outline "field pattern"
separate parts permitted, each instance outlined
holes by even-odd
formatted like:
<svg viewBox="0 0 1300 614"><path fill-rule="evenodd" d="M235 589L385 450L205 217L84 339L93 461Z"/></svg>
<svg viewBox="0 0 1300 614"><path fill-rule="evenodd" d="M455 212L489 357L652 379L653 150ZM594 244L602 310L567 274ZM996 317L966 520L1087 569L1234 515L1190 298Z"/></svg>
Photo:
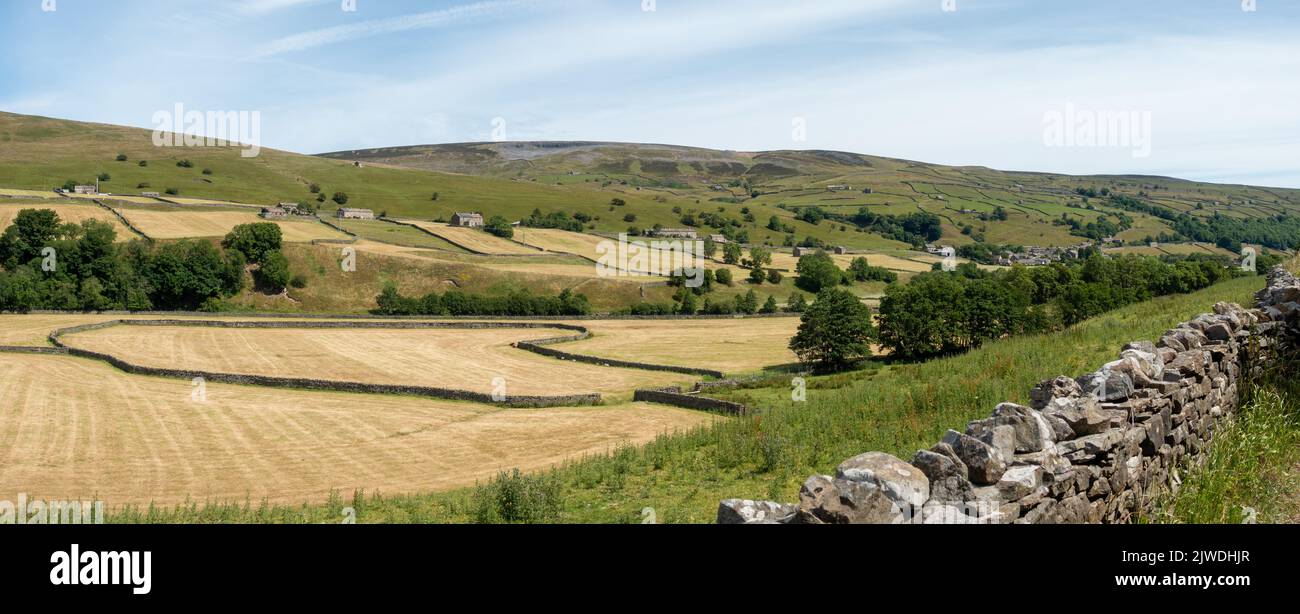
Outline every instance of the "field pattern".
<svg viewBox="0 0 1300 614"><path fill-rule="evenodd" d="M629 397L633 388L671 385L684 379L680 374L608 367L561 361L516 349L510 343L559 335L553 330L506 329L386 330L348 329L247 329L183 327L139 327L121 326L67 335L61 340L69 346L112 355L137 365L161 368L184 367L211 372L449 388L490 394L498 390L507 395L557 395L591 393ZM497 378L503 378L504 390L498 388Z"/></svg>

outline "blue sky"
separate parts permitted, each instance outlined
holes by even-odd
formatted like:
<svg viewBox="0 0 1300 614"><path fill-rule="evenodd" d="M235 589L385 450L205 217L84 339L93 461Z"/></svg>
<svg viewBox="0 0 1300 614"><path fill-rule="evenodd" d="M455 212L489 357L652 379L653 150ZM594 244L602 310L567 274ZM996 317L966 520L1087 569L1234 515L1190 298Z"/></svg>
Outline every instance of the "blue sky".
<svg viewBox="0 0 1300 614"><path fill-rule="evenodd" d="M943 163L1073 173L1139 173L1300 188L1300 1L1257 0L1252 12L1239 0L950 0L699 0L355 0L356 11L345 11L341 0L54 0L53 12L42 10L42 0L7 0L0 5L0 110L150 128L153 114L182 102L188 110L261 112L263 146L307 153L395 145L490 140L495 117L505 119L505 138L513 140L599 140L668 143L738 150L833 149ZM1124 147L1049 147L1044 144L1044 116L1067 109L1149 113L1151 154L1137 159ZM799 117L806 126L806 140L793 139L792 124Z"/></svg>

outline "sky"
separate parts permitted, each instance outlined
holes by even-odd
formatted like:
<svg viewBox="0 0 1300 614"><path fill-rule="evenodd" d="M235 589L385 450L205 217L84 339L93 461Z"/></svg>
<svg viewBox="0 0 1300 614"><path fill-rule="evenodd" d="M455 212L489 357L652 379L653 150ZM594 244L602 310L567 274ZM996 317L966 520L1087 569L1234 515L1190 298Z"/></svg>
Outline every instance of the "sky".
<svg viewBox="0 0 1300 614"><path fill-rule="evenodd" d="M159 110L246 111L260 114L260 146L306 153L418 144L497 140L583 140L662 143L744 151L799 149L838 150L946 164L1077 174L1150 174L1220 182L1300 188L1300 2L1287 0L448 0L7 0L0 6L0 111L152 128Z"/></svg>

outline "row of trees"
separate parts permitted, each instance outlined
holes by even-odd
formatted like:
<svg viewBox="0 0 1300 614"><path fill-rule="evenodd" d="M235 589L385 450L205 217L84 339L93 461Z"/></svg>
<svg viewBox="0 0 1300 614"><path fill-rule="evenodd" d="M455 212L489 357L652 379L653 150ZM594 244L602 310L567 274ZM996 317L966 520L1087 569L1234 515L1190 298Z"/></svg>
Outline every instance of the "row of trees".
<svg viewBox="0 0 1300 614"><path fill-rule="evenodd" d="M501 296L486 296L469 294L459 290L450 290L444 294L430 293L420 297L408 297L401 294L393 283L388 283L377 298L378 307L371 312L380 315L427 316L572 316L587 315L591 313L591 307L586 296L566 289L557 296L536 296L524 289Z"/></svg>
<svg viewBox="0 0 1300 614"><path fill-rule="evenodd" d="M916 276L907 284L889 285L881 302L879 318L879 340L895 357L911 359L962 352L1003 336L1059 329L1120 307L1164 295L1193 292L1232 276L1247 274L1210 258L1188 258L1170 262L1150 257L1132 255L1111 259L1096 255L1079 262L1032 268L1019 267L990 272L967 263L953 272L934 271Z"/></svg>

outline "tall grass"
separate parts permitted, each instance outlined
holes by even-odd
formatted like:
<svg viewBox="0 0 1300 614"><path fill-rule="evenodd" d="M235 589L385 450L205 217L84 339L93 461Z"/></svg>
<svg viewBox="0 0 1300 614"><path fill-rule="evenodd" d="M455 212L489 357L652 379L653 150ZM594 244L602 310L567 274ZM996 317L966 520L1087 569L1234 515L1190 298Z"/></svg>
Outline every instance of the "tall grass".
<svg viewBox="0 0 1300 614"><path fill-rule="evenodd" d="M1147 522L1196 524L1258 522L1296 522L1297 498L1300 493L1300 473L1297 469L1300 453L1300 373L1293 360L1284 360L1277 370L1245 385L1242 408L1219 426L1202 463L1188 469L1180 490L1175 494L1165 496Z"/></svg>
<svg viewBox="0 0 1300 614"><path fill-rule="evenodd" d="M1165 297L1121 309L1057 333L1024 336L990 343L967 354L916 364L874 363L862 372L809 378L806 402L793 402L788 379L776 380L770 387L739 390L726 396L761 409L756 415L719 422L683 433L665 434L641 448L624 446L601 455L575 460L535 477L555 485L546 497L522 497L525 508L554 509L541 515L525 510L515 521L641 523L648 507L657 521L675 523L712 523L719 500L732 497L795 500L802 480L812 473L830 473L841 460L866 451L883 451L905 458L937 441L948 428L960 428L973 419L987 417L999 401L1025 402L1032 386L1045 378L1086 373L1115 358L1123 343L1155 338L1171 327L1208 310L1217 300L1249 304L1263 278L1253 277L1228 281L1193 294ZM360 522L458 522L493 521L490 502L497 516L510 507L492 502L491 492L502 492L502 477L478 488L442 493L364 497L356 508ZM303 507L217 506L215 511L189 507L142 517L153 522L251 522L334 521L342 503ZM139 521L140 515L110 515L110 521Z"/></svg>

